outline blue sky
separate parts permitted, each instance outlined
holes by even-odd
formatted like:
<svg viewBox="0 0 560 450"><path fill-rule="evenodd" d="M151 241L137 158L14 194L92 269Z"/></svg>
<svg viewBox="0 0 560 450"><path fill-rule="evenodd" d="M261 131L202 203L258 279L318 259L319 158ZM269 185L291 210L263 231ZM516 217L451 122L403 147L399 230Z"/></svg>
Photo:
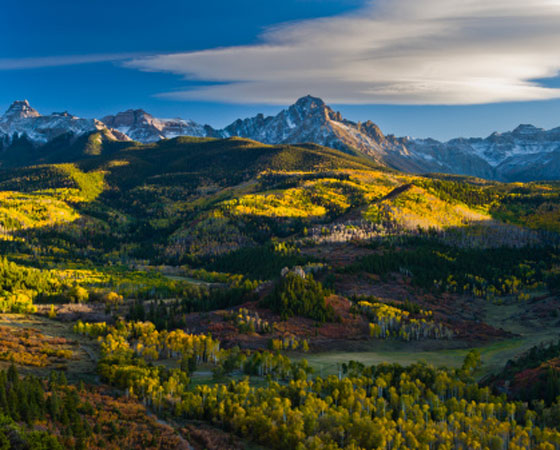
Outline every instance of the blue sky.
<svg viewBox="0 0 560 450"><path fill-rule="evenodd" d="M176 0L144 1L31 0L5 3L0 20L0 108L5 109L13 100L26 98L42 113L66 110L83 117L98 117L125 109L141 107L157 116L188 118L220 127L235 119L261 112L272 114L306 93L319 96L352 120L373 120L387 133L444 139L456 136L484 136L495 130L505 131L525 122L548 128L560 126L560 51L560 3L555 0L516 1L412 0L358 1L305 0L183 1Z"/></svg>

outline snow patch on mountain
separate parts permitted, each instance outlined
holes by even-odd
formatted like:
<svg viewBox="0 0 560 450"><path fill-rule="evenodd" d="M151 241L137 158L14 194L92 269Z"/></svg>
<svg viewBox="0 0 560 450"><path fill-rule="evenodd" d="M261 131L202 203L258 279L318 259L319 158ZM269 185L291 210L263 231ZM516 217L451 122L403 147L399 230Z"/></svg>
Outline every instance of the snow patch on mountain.
<svg viewBox="0 0 560 450"><path fill-rule="evenodd" d="M101 120L79 118L66 113L53 113L42 117L26 100L14 102L0 120L0 146L7 148L15 137L25 137L36 145L42 145L63 134L75 136L102 130L106 136L116 140L133 140L146 143L183 136L226 138L238 136L270 144L290 144L313 143L355 154L362 154L378 162L403 171L417 173L440 172L507 181L518 181L553 179L560 179L560 127L548 131L525 123L512 131L492 134L486 138L458 138L445 142L429 139L399 138L391 135L385 136L378 126L371 121L355 122L346 119L325 104L321 99L307 95L274 116L257 115L253 117L237 120L223 129L217 129L188 120L156 118L141 109L129 110L105 117Z"/></svg>
<svg viewBox="0 0 560 450"><path fill-rule="evenodd" d="M103 130L108 137L115 140L128 140L127 136L109 129L100 121L96 119L85 119L74 116L66 112L52 114L43 116L30 106L27 100L14 102L0 119L0 139L1 147L6 147L10 145L14 138L25 138L33 144L39 146L44 144L62 135L68 135L72 137L76 137L93 132Z"/></svg>
<svg viewBox="0 0 560 450"><path fill-rule="evenodd" d="M189 120L178 119L159 119L154 117L141 109L133 110L131 109L117 114L104 117L101 121L110 128L116 129L127 135L132 139L144 143L151 143L156 142L162 139L168 139L180 136L187 136L204 137L209 134L205 127Z"/></svg>

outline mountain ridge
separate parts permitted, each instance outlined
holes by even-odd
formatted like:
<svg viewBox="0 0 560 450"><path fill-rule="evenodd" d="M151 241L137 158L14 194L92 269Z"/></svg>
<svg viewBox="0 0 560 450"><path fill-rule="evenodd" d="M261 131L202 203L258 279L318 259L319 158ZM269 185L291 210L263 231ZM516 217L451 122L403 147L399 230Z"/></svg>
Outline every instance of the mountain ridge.
<svg viewBox="0 0 560 450"><path fill-rule="evenodd" d="M54 112L48 115L41 115L38 111L31 107L27 100L19 100L12 103L4 115L0 116L0 148L5 149L11 145L15 139L23 139L28 141L30 145L37 147L44 145L62 136L67 135L72 138L95 132L103 132L107 138L117 141L126 141L131 139L117 130L108 128L105 124L97 119L89 119L81 118L65 112Z"/></svg>
<svg viewBox="0 0 560 450"><path fill-rule="evenodd" d="M131 109L112 115L105 116L101 120L107 127L118 130L132 139L144 143L151 143L156 142L162 139L167 139L182 136L207 137L213 129L207 125L201 125L191 120L185 120L180 118L168 119L164 119L156 118L142 109Z"/></svg>
<svg viewBox="0 0 560 450"><path fill-rule="evenodd" d="M258 115L236 120L222 129L179 118L167 119L157 118L141 109L131 109L98 119L83 119L64 112L42 116L25 99L14 102L0 119L0 145L5 153L13 143L28 140L31 147L38 148L64 135L71 144L80 136L100 132L103 139L117 141L135 141L148 144L181 136L224 138L237 136L272 145L312 143L354 154L365 155L377 163L402 171L414 173L443 173L472 176L501 181L534 181L560 178L560 127L547 130L528 124L521 124L513 130L501 133L495 132L485 138L456 138L443 142L431 138L419 139L387 135L372 121L354 122L345 118L319 98L307 95L273 116Z"/></svg>

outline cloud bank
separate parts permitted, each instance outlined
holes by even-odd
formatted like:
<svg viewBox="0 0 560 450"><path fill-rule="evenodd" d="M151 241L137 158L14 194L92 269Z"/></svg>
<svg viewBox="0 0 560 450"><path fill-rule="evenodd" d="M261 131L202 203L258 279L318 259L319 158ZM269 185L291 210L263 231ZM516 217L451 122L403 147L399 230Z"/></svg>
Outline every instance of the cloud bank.
<svg viewBox="0 0 560 450"><path fill-rule="evenodd" d="M262 36L258 45L219 48L194 52L167 54L136 58L123 63L127 67L148 71L174 73L187 79L208 82L185 90L159 94L174 99L216 101L220 102L286 104L296 97L309 93L323 97L333 103L360 104L471 104L560 98L560 89L547 87L533 80L555 77L560 73L560 0L383 0L366 4L362 9L351 14L284 24L267 30Z"/></svg>

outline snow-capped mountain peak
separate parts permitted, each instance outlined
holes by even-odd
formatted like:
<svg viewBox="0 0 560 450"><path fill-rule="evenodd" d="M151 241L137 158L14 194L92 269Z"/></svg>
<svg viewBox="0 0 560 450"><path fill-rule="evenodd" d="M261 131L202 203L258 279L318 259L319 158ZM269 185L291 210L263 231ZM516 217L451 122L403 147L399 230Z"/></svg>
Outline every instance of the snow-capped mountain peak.
<svg viewBox="0 0 560 450"><path fill-rule="evenodd" d="M380 129L370 121L363 124L354 122L344 119L340 113L335 111L328 106L319 98L308 95L299 99L292 105L281 111L275 116L264 117L261 113L254 117L241 120L237 120L225 128L221 133L225 136L238 136L252 139L269 144L292 144L309 142L350 152L359 151L379 160L387 150L387 141Z"/></svg>
<svg viewBox="0 0 560 450"><path fill-rule="evenodd" d="M426 172L441 172L475 176L506 181L522 181L552 179L560 179L560 128L549 130L542 129L529 124L521 124L512 131L499 133L495 132L486 138L467 138L453 139L447 142L441 142L433 140L411 140L406 143L413 159L419 164L417 171Z"/></svg>
<svg viewBox="0 0 560 450"><path fill-rule="evenodd" d="M35 118L41 116L38 112L30 106L28 100L18 100L13 102L5 113L2 117L1 120L5 122L22 119L29 118Z"/></svg>
<svg viewBox="0 0 560 450"><path fill-rule="evenodd" d="M108 130L104 124L96 119L85 119L77 117L66 112L53 113L49 115L41 115L38 111L31 107L27 100L14 101L0 120L0 148L6 148L10 146L14 138L25 139L35 146L43 145L62 135L66 135L71 139L89 133L105 129L105 135L111 139L120 140L130 140L127 136Z"/></svg>
<svg viewBox="0 0 560 450"><path fill-rule="evenodd" d="M71 140L78 136L101 130L108 139L123 140L135 140L146 144L179 136L214 137L222 138L235 136L247 138L269 144L290 144L313 143L351 153L363 154L383 164L405 171L418 173L437 172L465 175L508 181L521 181L545 179L560 179L560 127L550 130L546 130L527 124L522 124L510 132L496 132L485 138L458 138L445 142L429 139L398 138L391 135L385 136L379 127L371 121L359 122L350 121L328 106L322 99L308 95L273 116L257 115L253 117L237 120L223 129L217 129L188 120L156 118L142 109L132 109L104 117L101 121L94 119L82 119L66 112L41 115L24 100L14 102L0 119L0 148L8 149L14 138L25 138L37 147L47 143L58 136L67 135Z"/></svg>
<svg viewBox="0 0 560 450"><path fill-rule="evenodd" d="M305 95L307 96L302 97L295 102L290 108L300 111L302 114L306 115L311 113L317 110L322 110L327 106L322 99L309 95Z"/></svg>
<svg viewBox="0 0 560 450"><path fill-rule="evenodd" d="M520 124L519 126L514 129L511 133L511 134L519 136L524 135L533 135L540 132L544 132L545 130L541 128L538 128L531 124Z"/></svg>

